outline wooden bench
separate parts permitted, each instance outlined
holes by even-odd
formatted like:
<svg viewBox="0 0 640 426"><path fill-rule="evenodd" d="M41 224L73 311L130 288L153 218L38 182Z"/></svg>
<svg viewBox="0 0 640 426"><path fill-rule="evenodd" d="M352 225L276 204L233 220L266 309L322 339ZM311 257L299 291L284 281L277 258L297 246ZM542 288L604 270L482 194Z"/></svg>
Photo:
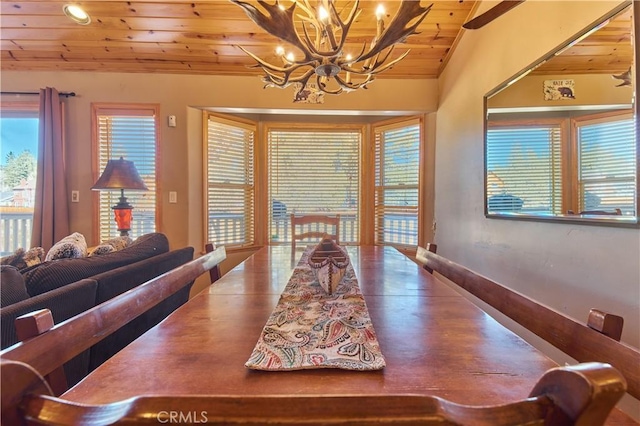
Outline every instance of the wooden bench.
<svg viewBox="0 0 640 426"><path fill-rule="evenodd" d="M425 248L419 247L415 257L424 267L435 271L481 300L485 302L579 362L601 362L610 364L620 371L628 383L628 393L636 398L640 399L640 351L619 341L622 328L622 318L593 309L589 318L589 325L584 324L539 303L465 267L449 260Z"/></svg>
<svg viewBox="0 0 640 426"><path fill-rule="evenodd" d="M13 360L26 364L43 376L50 376L47 386L51 385L56 395L66 387L63 373L60 367L75 356L111 334L178 291L206 271L216 267L227 256L224 247L219 247L214 251L157 277L55 326L50 311L42 310L21 316L16 322L19 338L23 341L0 352L1 361ZM4 408L5 391L13 386L1 388ZM2 424L14 424L3 420Z"/></svg>
<svg viewBox="0 0 640 426"><path fill-rule="evenodd" d="M50 392L43 378L27 364L2 360L0 364L0 375L2 382L2 423L9 425L20 425L27 417L31 424L82 425L183 423L227 425L231 424L256 425L325 425L329 424L360 425L400 424L405 425L477 425L481 426L522 425L601 425L625 391L624 379L614 368L606 364L590 363L549 370L535 386L529 398L503 405L476 407L456 404L438 397L415 395L369 396L365 395L327 396L295 396L285 395L263 396L161 396L139 397L104 405L84 405L49 396Z"/></svg>

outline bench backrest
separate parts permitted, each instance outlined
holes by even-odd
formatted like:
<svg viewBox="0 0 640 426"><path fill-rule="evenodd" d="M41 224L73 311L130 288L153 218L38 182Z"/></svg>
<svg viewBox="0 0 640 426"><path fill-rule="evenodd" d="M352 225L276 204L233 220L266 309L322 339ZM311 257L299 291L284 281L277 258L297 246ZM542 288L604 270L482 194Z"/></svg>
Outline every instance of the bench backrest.
<svg viewBox="0 0 640 426"><path fill-rule="evenodd" d="M418 395L393 395L389 396L357 395L329 396L306 395L238 396L164 396L139 397L104 405L82 405L49 396L46 383L37 372L25 364L3 360L0 366L0 377L2 381L2 424L21 424L26 417L31 424L82 425L184 423L194 424L293 425L325 425L329 424L372 425L386 424L450 426L465 424L483 426L517 425L601 425L625 391L624 379L614 368L606 364L592 363L553 369L546 373L533 389L529 398L507 404L479 407L459 405L437 397Z"/></svg>

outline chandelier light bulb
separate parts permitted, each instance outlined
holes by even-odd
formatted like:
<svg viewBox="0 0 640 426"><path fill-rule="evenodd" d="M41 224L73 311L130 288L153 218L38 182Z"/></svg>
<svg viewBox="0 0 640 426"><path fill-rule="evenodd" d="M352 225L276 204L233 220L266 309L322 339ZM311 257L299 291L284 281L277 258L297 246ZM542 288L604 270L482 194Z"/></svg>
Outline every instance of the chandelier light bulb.
<svg viewBox="0 0 640 426"><path fill-rule="evenodd" d="M382 19L386 13L386 11L383 5L382 4L378 4L375 14L377 20L382 20Z"/></svg>
<svg viewBox="0 0 640 426"><path fill-rule="evenodd" d="M280 56L284 55L285 51L283 47L281 46L277 46L276 49L276 54Z"/></svg>
<svg viewBox="0 0 640 426"><path fill-rule="evenodd" d="M329 13L328 12L324 7L325 6L320 6L318 10L318 14L319 20L323 22L327 21L329 17Z"/></svg>
<svg viewBox="0 0 640 426"><path fill-rule="evenodd" d="M295 58L294 54L291 52L290 52L286 55L286 59L291 62L294 62Z"/></svg>

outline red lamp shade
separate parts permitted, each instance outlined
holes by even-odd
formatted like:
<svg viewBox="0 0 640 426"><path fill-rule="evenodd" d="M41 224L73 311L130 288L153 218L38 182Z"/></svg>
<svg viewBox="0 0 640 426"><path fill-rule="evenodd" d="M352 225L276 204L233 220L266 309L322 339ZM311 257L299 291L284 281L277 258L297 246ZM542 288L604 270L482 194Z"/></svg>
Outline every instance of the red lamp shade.
<svg viewBox="0 0 640 426"><path fill-rule="evenodd" d="M128 203L124 193L124 189L135 190L149 190L138 173L133 162L125 160L121 156L119 160L109 160L101 176L91 189L94 190L115 190L119 189L122 192L118 203L112 207L120 235L126 236L131 228L132 214L133 206Z"/></svg>

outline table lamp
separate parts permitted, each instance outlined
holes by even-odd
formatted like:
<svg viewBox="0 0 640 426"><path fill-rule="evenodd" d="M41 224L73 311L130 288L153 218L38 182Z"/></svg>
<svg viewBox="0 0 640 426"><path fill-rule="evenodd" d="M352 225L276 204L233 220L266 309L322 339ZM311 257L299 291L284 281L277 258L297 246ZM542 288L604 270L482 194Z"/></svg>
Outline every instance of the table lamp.
<svg viewBox="0 0 640 426"><path fill-rule="evenodd" d="M127 202L124 192L125 189L132 190L148 190L148 189L138 172L133 162L125 160L121 157L117 160L109 160L102 174L91 189L94 190L111 190L118 189L122 192L118 203L112 207L117 225L121 236L127 236L131 228L132 212L133 206Z"/></svg>

